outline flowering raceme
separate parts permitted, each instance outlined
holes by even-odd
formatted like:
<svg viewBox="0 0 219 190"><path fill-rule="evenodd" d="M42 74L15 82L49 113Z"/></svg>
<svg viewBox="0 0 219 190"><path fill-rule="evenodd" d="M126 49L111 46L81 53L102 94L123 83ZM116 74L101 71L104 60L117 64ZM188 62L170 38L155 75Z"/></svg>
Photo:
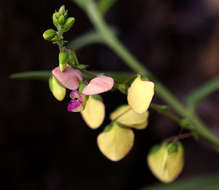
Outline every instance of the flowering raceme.
<svg viewBox="0 0 219 190"><path fill-rule="evenodd" d="M88 85L83 88L81 93L78 90L79 86L83 81L83 77L81 72L68 66L62 73L59 66L52 70L52 76L49 80L50 88L55 98L60 101L64 99L66 92L66 88L72 90L70 94L71 101L69 103L67 109L70 112L81 112L82 116L87 124L90 128L95 129L99 127L102 123L104 119L105 115L105 107L100 96L96 95L111 90L114 84L114 80L110 77L104 76L105 75L98 76L92 79L88 84Z"/></svg>
<svg viewBox="0 0 219 190"><path fill-rule="evenodd" d="M104 156L112 161L119 161L125 157L130 151L134 144L135 136L134 130L142 130L148 127L149 108L154 95L154 83L139 74L125 74L121 77L119 73L110 73L114 78L103 75L96 76L96 74L86 70L88 65L80 64L74 51L67 46L67 42L64 38L64 33L70 30L75 21L75 17L69 17L68 12L63 5L59 10L53 13L52 20L56 30L51 28L46 30L43 34L44 39L49 41L57 45L59 49L59 53L58 57L59 65L52 70L49 80L49 87L54 97L59 101L63 101L68 90L70 90L69 96L70 100L67 106L67 112L79 112L86 123L92 129L97 129L103 123L105 116L105 107L102 98L99 94L116 89L127 95L127 103L118 107L109 116L111 121L97 137L97 145L100 151ZM182 171L184 163L184 151L183 146L178 140L186 136L185 133L183 137L179 135L164 141L161 145L154 146L150 151L147 157L147 163L152 173L162 182L167 183L174 181ZM183 124L185 120L191 121L192 125L196 123L198 128L199 120L196 119L195 114L189 118L186 114L181 114L182 118L176 116L169 111L167 106L153 104L152 108L158 112L163 114L169 117L188 129L188 123ZM138 63L131 62L130 58L130 65L137 66L134 70L141 73L146 73L143 67L137 67ZM124 55L122 58L127 62L129 58L133 57L127 53L127 60ZM116 51L122 50L124 46L118 46ZM207 135L208 139L215 142L214 138L211 140L211 135ZM108 43L113 43L116 38L109 40ZM171 97L166 90L166 98ZM105 37L110 37L107 31ZM96 10L94 5L91 10ZM156 88L162 90L162 86ZM78 4L83 1L77 0ZM172 103L174 106L174 97ZM104 23L101 23L104 28ZM203 136L204 133L199 133ZM182 106L182 112L184 112ZM90 5L92 5L92 0ZM202 130L197 130L197 132Z"/></svg>

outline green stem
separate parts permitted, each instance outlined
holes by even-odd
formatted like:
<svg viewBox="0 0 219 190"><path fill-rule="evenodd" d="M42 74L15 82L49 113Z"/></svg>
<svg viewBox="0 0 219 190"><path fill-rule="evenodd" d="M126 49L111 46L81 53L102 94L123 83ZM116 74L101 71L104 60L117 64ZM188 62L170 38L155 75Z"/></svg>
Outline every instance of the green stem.
<svg viewBox="0 0 219 190"><path fill-rule="evenodd" d="M214 145L219 147L219 142L218 138L207 129L207 128L199 119L194 113L190 113L178 100L175 96L164 87L141 63L127 50L125 46L123 46L115 36L108 26L104 21L102 16L97 10L95 3L91 0L82 0L84 1L74 0L78 5L85 10L96 29L102 36L104 40L106 45L110 47L130 68L136 72L141 74L149 78L155 82L155 88L157 95L163 99L167 103L179 114L183 117L188 119L191 123L193 127L191 130L195 132L200 136Z"/></svg>

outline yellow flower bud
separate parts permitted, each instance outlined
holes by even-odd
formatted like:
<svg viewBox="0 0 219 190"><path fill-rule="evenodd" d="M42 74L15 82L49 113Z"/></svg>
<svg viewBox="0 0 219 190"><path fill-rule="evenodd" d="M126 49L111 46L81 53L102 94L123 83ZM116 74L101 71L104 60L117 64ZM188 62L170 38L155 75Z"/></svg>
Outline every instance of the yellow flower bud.
<svg viewBox="0 0 219 190"><path fill-rule="evenodd" d="M84 109L81 113L82 116L88 126L93 129L97 129L103 122L105 117L105 106L101 100L96 98L93 96L89 96L85 104Z"/></svg>
<svg viewBox="0 0 219 190"><path fill-rule="evenodd" d="M62 101L65 97L66 93L66 90L53 76L49 78L49 86L51 91L54 96L58 101Z"/></svg>
<svg viewBox="0 0 219 190"><path fill-rule="evenodd" d="M97 143L100 150L107 158L113 161L118 161L125 157L131 149L134 143L134 134L132 130L127 128L120 127L118 123L116 122L114 122L111 126L107 126L103 132L99 134L99 135L97 138Z"/></svg>
<svg viewBox="0 0 219 190"><path fill-rule="evenodd" d="M146 128L147 124L148 124L148 120L149 112L147 111L140 114L135 112L129 105L122 105L113 112L110 115L110 119L113 120L114 120L128 127L134 128L137 129L142 129Z"/></svg>
<svg viewBox="0 0 219 190"><path fill-rule="evenodd" d="M182 170L184 165L184 152L183 145L179 142L174 143L170 143L164 142L164 143L160 145L156 145L152 148L147 157L147 160L149 167L154 175L161 181L165 183L168 183L173 181L178 177Z"/></svg>
<svg viewBox="0 0 219 190"><path fill-rule="evenodd" d="M154 94L154 83L150 81L146 81L142 80L140 75L137 76L137 77L132 83L128 90L128 94L127 98L128 100L128 104L132 107L135 112L140 113L144 113L148 108L150 104Z"/></svg>

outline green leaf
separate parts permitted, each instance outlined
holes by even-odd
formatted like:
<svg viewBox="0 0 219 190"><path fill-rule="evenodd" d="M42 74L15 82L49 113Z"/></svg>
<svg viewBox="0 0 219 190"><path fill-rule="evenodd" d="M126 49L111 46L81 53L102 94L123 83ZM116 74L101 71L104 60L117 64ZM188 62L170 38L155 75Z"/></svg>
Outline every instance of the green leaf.
<svg viewBox="0 0 219 190"><path fill-rule="evenodd" d="M77 50L82 48L88 45L98 43L103 43L103 41L104 41L102 37L98 32L94 31L89 31L91 32L88 32L78 37L73 40L68 44L68 48L73 48L71 49Z"/></svg>
<svg viewBox="0 0 219 190"><path fill-rule="evenodd" d="M97 5L99 12L103 15L105 15L108 10L114 5L117 0L99 0L98 4Z"/></svg>
<svg viewBox="0 0 219 190"><path fill-rule="evenodd" d="M34 80L48 80L50 76L51 75L49 71L29 71L27 72L23 72L11 74L10 77L12 79L18 79L27 80L25 79L31 80L29 79Z"/></svg>
<svg viewBox="0 0 219 190"><path fill-rule="evenodd" d="M205 98L214 92L218 90L219 90L219 76L218 76L212 80L208 81L199 88L190 93L186 98L186 102L189 107L192 108L193 108Z"/></svg>
<svg viewBox="0 0 219 190"><path fill-rule="evenodd" d="M175 182L175 183L164 185L163 184L146 187L145 187L140 190L197 190L195 189L202 190L218 190L219 184L219 175L214 175L216 176L209 176L195 177L191 179L187 179Z"/></svg>
<svg viewBox="0 0 219 190"><path fill-rule="evenodd" d="M72 0L73 2L77 4L77 5L83 9L85 9L91 4L89 3L93 0Z"/></svg>

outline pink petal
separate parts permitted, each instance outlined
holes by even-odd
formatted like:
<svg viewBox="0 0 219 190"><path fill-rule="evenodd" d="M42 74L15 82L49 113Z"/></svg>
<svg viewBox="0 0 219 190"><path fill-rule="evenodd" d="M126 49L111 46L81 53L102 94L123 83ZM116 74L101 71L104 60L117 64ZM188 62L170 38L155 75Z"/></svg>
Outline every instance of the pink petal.
<svg viewBox="0 0 219 190"><path fill-rule="evenodd" d="M76 90L79 86L79 81L80 81L84 80L82 78L82 73L78 70L73 69L69 67L66 67L65 71L63 72L61 72L59 66L55 68L52 71L53 76L66 88L67 88L71 90Z"/></svg>
<svg viewBox="0 0 219 190"><path fill-rule="evenodd" d="M83 79L81 71L75 69L74 72L75 70L75 75L79 81L83 81Z"/></svg>
<svg viewBox="0 0 219 190"><path fill-rule="evenodd" d="M76 100L74 99L81 101L82 103L82 97L77 90L73 90L70 94L70 98L73 100Z"/></svg>
<svg viewBox="0 0 219 190"><path fill-rule="evenodd" d="M114 84L114 82L113 78L101 75L101 76L96 77L90 81L88 85L83 89L82 93L85 95L93 95L98 94L111 90Z"/></svg>
<svg viewBox="0 0 219 190"><path fill-rule="evenodd" d="M79 112L83 110L82 99L82 98L78 91L77 90L73 90L70 94L70 98L72 99L68 105L67 109L69 113L70 112Z"/></svg>
<svg viewBox="0 0 219 190"><path fill-rule="evenodd" d="M71 100L68 105L67 108L68 112L79 112L83 110L82 102L78 100Z"/></svg>

